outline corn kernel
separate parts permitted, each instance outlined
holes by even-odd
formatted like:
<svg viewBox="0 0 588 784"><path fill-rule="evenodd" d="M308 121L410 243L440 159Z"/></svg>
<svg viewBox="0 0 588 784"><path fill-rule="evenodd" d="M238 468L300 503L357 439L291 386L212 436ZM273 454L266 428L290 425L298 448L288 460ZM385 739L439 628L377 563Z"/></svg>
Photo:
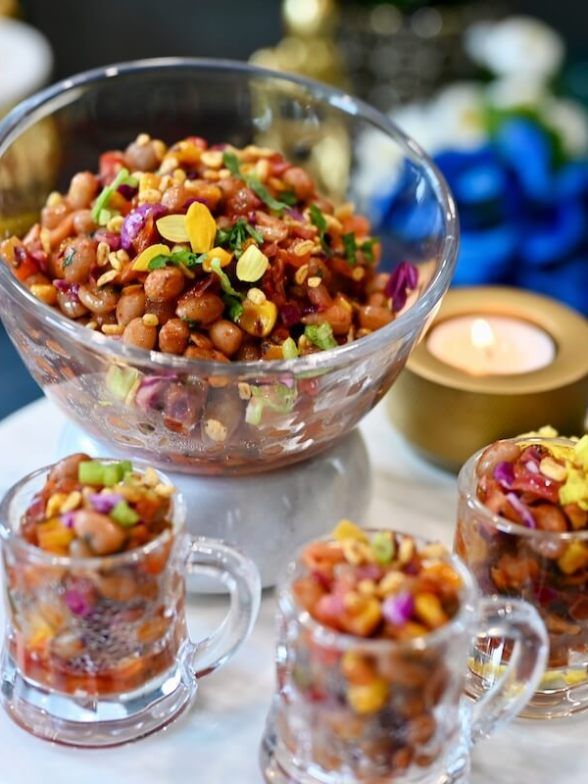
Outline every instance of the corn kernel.
<svg viewBox="0 0 588 784"><path fill-rule="evenodd" d="M376 584L373 580L365 579L358 582L357 588L358 592L363 596L375 596L377 593L377 588Z"/></svg>
<svg viewBox="0 0 588 784"><path fill-rule="evenodd" d="M223 162L223 155L222 151L218 150L207 150L201 154L200 159L203 164L208 168L215 169L221 169Z"/></svg>
<svg viewBox="0 0 588 784"><path fill-rule="evenodd" d="M38 524L37 529L38 543L42 549L59 554L68 548L70 543L75 537L74 531L64 526L58 518L51 518L44 523Z"/></svg>
<svg viewBox="0 0 588 784"><path fill-rule="evenodd" d="M358 600L355 606L349 609L340 619L343 630L351 634L358 636L365 637L371 634L381 621L382 615L380 602L377 598L363 596L356 594Z"/></svg>
<svg viewBox="0 0 588 784"><path fill-rule="evenodd" d="M187 179L187 175L184 170L180 168L176 168L173 172L173 182L178 185L183 184Z"/></svg>
<svg viewBox="0 0 588 784"><path fill-rule="evenodd" d="M135 143L139 146L145 146L150 142L151 138L149 134L145 133L142 133L137 136Z"/></svg>
<svg viewBox="0 0 588 784"><path fill-rule="evenodd" d="M344 539L341 543L345 558L350 564L357 565L371 561L371 549L368 543L366 542L355 539Z"/></svg>
<svg viewBox="0 0 588 784"><path fill-rule="evenodd" d="M167 498L171 497L174 493L175 489L172 485L163 483L158 483L154 489L157 495L161 497Z"/></svg>
<svg viewBox="0 0 588 784"><path fill-rule="evenodd" d="M203 179L212 182L218 182L221 178L221 171L225 170L215 171L217 170L206 169L203 175Z"/></svg>
<svg viewBox="0 0 588 784"><path fill-rule="evenodd" d="M308 275L309 270L308 265L309 264L305 264L298 268L295 274L295 281L298 285L302 285L305 281Z"/></svg>
<svg viewBox="0 0 588 784"><path fill-rule="evenodd" d="M156 470L150 466L145 469L145 471L142 476L142 481L146 486L151 487L155 487L160 483L160 479L158 474Z"/></svg>
<svg viewBox="0 0 588 784"><path fill-rule="evenodd" d="M248 400L252 397L252 393L250 385L245 382L240 382L238 385L238 392L240 400Z"/></svg>
<svg viewBox="0 0 588 784"><path fill-rule="evenodd" d="M165 144L162 140L157 139L153 141L152 146L157 158L161 161L165 155L167 150L167 146Z"/></svg>
<svg viewBox="0 0 588 784"><path fill-rule="evenodd" d="M206 420L204 428L206 435L215 442L220 443L224 442L226 440L228 433L227 427L217 419L212 418L207 420Z"/></svg>
<svg viewBox="0 0 588 784"><path fill-rule="evenodd" d="M265 337L270 334L276 324L278 313L276 305L267 299L258 305L249 299L243 300L243 311L238 319L238 324L245 332L256 337Z"/></svg>
<svg viewBox="0 0 588 784"><path fill-rule="evenodd" d="M123 334L124 330L124 325L120 324L103 324L101 328L102 333L109 336L118 336Z"/></svg>
<svg viewBox="0 0 588 784"><path fill-rule="evenodd" d="M352 279L357 282L361 281L364 278L365 274L365 269L362 267L355 267L352 271Z"/></svg>
<svg viewBox="0 0 588 784"><path fill-rule="evenodd" d="M248 300L256 305L261 305L266 302L266 296L263 291L257 288L253 287L248 290L247 295Z"/></svg>
<svg viewBox="0 0 588 784"><path fill-rule="evenodd" d="M347 690L347 701L350 706L356 713L363 714L375 713L383 708L388 698L388 685L386 681L376 677L371 683L362 685L352 685Z"/></svg>
<svg viewBox="0 0 588 784"><path fill-rule="evenodd" d="M150 313L143 315L142 320L144 325L150 327L157 327L159 324L159 320L156 314Z"/></svg>
<svg viewBox="0 0 588 784"><path fill-rule="evenodd" d="M200 149L192 142L184 140L173 145L171 150L179 162L183 164L193 165L199 162L202 153Z"/></svg>
<svg viewBox="0 0 588 784"><path fill-rule="evenodd" d="M107 230L116 233L120 232L121 229L124 222L124 219L122 215L116 215L108 221L107 226Z"/></svg>
<svg viewBox="0 0 588 784"><path fill-rule="evenodd" d="M110 249L109 245L105 242L99 242L97 248L96 254L97 264L100 268L107 265L109 258Z"/></svg>
<svg viewBox="0 0 588 784"><path fill-rule="evenodd" d="M170 175L164 175L161 179L160 186L159 190L163 193L169 189L173 185L174 181Z"/></svg>
<svg viewBox="0 0 588 784"><path fill-rule="evenodd" d="M334 212L335 217L340 221L343 221L348 218L352 216L355 210L355 206L353 202L345 202L337 207Z"/></svg>
<svg viewBox="0 0 588 784"><path fill-rule="evenodd" d="M414 598L415 608L415 612L419 619L428 625L429 627L434 629L442 626L448 621L447 616L443 609L439 599L435 594L427 592L417 594Z"/></svg>
<svg viewBox="0 0 588 784"><path fill-rule="evenodd" d="M82 501L82 497L81 492L76 490L69 493L65 500L60 507L59 512L63 514L70 512L78 508Z"/></svg>
<svg viewBox="0 0 588 784"><path fill-rule="evenodd" d="M569 575L578 571L588 565L588 548L582 542L576 541L572 541L568 546L563 554L557 561L559 567L562 572Z"/></svg>
<svg viewBox="0 0 588 784"><path fill-rule="evenodd" d="M129 262L130 258L126 250L122 249L119 249L116 253L116 257L119 261L121 264L125 264Z"/></svg>
<svg viewBox="0 0 588 784"><path fill-rule="evenodd" d="M121 263L117 257L116 253L112 252L108 255L108 260L112 268L117 271L120 271L122 266Z"/></svg>
<svg viewBox="0 0 588 784"><path fill-rule="evenodd" d="M228 266L232 262L233 254L220 247L213 247L207 254L206 258L204 259L202 267L205 272L212 272L212 262L217 259L220 264L221 268Z"/></svg>
<svg viewBox="0 0 588 784"><path fill-rule="evenodd" d="M559 482L565 481L567 474L567 470L565 466L559 463L550 457L545 457L541 460L539 468L542 475Z"/></svg>
<svg viewBox="0 0 588 784"><path fill-rule="evenodd" d="M57 291L52 284L33 284L30 288L31 293L39 300L45 303L45 304L53 306L57 303Z"/></svg>
<svg viewBox="0 0 588 784"><path fill-rule="evenodd" d="M309 288L316 288L320 285L322 281L321 277L315 276L308 278L306 282Z"/></svg>
<svg viewBox="0 0 588 784"><path fill-rule="evenodd" d="M177 158L173 155L168 153L164 157L159 169L160 174L171 174L179 167L179 162Z"/></svg>
<svg viewBox="0 0 588 784"><path fill-rule="evenodd" d="M400 543L398 553L398 558L401 564L405 564L409 563L412 559L415 553L415 545L414 540L410 537L403 537Z"/></svg>
<svg viewBox="0 0 588 784"><path fill-rule="evenodd" d="M306 255L314 250L315 244L312 240L304 240L296 245L294 245L293 251L295 256L301 257Z"/></svg>
<svg viewBox="0 0 588 784"><path fill-rule="evenodd" d="M406 577L402 572L390 571L381 580L378 585L378 595L383 598L397 593L406 585Z"/></svg>
<svg viewBox="0 0 588 784"><path fill-rule="evenodd" d="M63 196L57 191L52 191L48 196L46 202L46 206L51 207L55 207L59 205L63 202Z"/></svg>
<svg viewBox="0 0 588 784"><path fill-rule="evenodd" d="M96 282L97 287L101 287L106 285L110 283L119 277L119 270L113 269L104 273L100 276Z"/></svg>
<svg viewBox="0 0 588 784"><path fill-rule="evenodd" d="M153 173L142 173L139 177L139 196L146 191L157 189L159 188L160 180L160 175Z"/></svg>
<svg viewBox="0 0 588 784"><path fill-rule="evenodd" d="M255 166L255 174L258 179L262 182L266 182L270 170L269 163L267 159L259 159Z"/></svg>
<svg viewBox="0 0 588 784"><path fill-rule="evenodd" d="M346 519L342 519L337 524L331 535L334 540L338 541L342 541L349 539L367 542L368 538L366 532L359 526L351 521Z"/></svg>
<svg viewBox="0 0 588 784"><path fill-rule="evenodd" d="M49 498L47 502L46 507L45 514L46 518L51 518L58 514L62 505L67 499L67 494L63 493L53 493Z"/></svg>
<svg viewBox="0 0 588 784"><path fill-rule="evenodd" d="M151 204L160 203L162 194L158 189L148 189L139 194L139 204Z"/></svg>
<svg viewBox="0 0 588 784"><path fill-rule="evenodd" d="M374 665L366 655L354 650L346 650L341 659L340 667L342 673L346 680L353 684L358 685L372 683L375 677L375 672Z"/></svg>

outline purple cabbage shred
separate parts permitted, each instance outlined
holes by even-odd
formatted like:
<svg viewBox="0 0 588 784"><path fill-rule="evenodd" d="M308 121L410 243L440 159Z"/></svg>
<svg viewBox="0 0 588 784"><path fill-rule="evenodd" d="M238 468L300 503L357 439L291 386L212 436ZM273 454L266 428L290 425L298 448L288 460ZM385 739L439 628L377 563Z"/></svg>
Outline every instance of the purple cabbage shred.
<svg viewBox="0 0 588 784"><path fill-rule="evenodd" d="M413 264L409 262L402 262L391 273L385 288L385 294L392 299L392 305L394 312L398 312L405 306L409 291L417 288L419 275L417 267Z"/></svg>
<svg viewBox="0 0 588 784"><path fill-rule="evenodd" d="M412 594L406 592L402 592L396 595L388 597L382 605L382 613L385 620L390 624L396 626L400 626L407 622L410 618L414 609L414 600Z"/></svg>
<svg viewBox="0 0 588 784"><path fill-rule="evenodd" d="M497 464L494 469L493 474L494 479L505 489L511 489L515 480L513 464L506 461L502 461Z"/></svg>
<svg viewBox="0 0 588 784"><path fill-rule="evenodd" d="M530 510L519 498L515 493L511 492L505 496L513 508L519 515L524 525L529 528L535 529L537 526L533 515Z"/></svg>

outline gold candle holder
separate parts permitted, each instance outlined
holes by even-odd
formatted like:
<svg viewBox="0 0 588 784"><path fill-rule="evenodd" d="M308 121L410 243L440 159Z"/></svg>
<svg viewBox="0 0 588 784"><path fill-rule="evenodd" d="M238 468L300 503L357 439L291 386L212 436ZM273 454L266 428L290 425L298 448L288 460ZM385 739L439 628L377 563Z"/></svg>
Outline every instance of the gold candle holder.
<svg viewBox="0 0 588 784"><path fill-rule="evenodd" d="M554 300L528 292L504 287L475 287L450 290L426 337L420 342L388 396L388 411L394 425L413 447L431 461L456 472L469 456L484 446L500 438L511 437L549 424L565 435L581 434L584 430L588 393L588 321L574 311ZM550 336L555 346L554 358L544 367L529 372L477 375L451 365L432 354L428 343L435 327L459 316L478 317L507 317L535 326Z"/></svg>

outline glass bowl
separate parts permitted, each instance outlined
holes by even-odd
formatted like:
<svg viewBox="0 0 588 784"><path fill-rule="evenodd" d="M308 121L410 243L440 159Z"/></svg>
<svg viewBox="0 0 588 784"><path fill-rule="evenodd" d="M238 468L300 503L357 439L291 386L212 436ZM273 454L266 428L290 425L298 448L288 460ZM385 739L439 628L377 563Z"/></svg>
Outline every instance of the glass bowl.
<svg viewBox="0 0 588 784"><path fill-rule="evenodd" d="M362 145L376 143L384 150L391 179L400 183L402 224L419 227L419 232L395 230L381 236L383 248L381 269L390 270L404 260L420 264L420 283L406 307L392 323L354 343L294 360L220 363L193 360L134 348L83 327L35 299L0 262L4 326L36 381L69 418L91 435L137 457L145 457L166 469L190 473L246 473L273 469L317 453L352 428L386 393L403 367L415 343L431 321L449 285L456 258L458 228L454 204L442 177L424 153L382 114L346 94L314 82L234 62L190 59L166 59L128 63L88 72L56 84L19 105L0 125L0 236L23 232L32 224L50 191L65 188L76 170L96 169L98 156L105 150L124 147L142 131L170 142L196 133L214 142L271 146L311 172L323 193L336 201L354 200L357 210L376 220L378 207L364 170L357 169Z"/></svg>

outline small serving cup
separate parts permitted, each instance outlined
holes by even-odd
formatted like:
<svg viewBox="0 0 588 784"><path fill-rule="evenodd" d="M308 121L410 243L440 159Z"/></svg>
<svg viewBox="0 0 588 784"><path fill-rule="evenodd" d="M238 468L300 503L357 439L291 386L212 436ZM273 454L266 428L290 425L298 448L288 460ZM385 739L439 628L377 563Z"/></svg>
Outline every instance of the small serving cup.
<svg viewBox="0 0 588 784"><path fill-rule="evenodd" d="M276 652L277 686L261 747L260 762L266 781L275 784L354 784L363 781L430 784L465 782L468 776L470 753L473 743L512 719L527 702L543 673L547 652L546 631L535 609L523 601L497 598L481 598L471 574L457 558L448 554L447 561L461 577L460 609L445 627L409 641L359 638L337 632L318 623L296 601L292 583L309 572L300 559L290 564L279 592L279 637ZM474 704L462 695L468 671L467 659L472 637L504 637L513 643L513 652L503 678ZM343 671L343 656L351 652L368 661L369 667L388 688L385 704L374 712L358 712L347 699L348 682Z"/></svg>
<svg viewBox="0 0 588 784"><path fill-rule="evenodd" d="M454 548L474 576L482 593L487 596L498 595L505 601L509 599L523 599L535 607L545 623L549 637L549 653L547 669L532 698L522 713L524 717L541 719L567 716L588 709L588 529L557 533L522 526L490 511L477 496L478 479L476 468L484 450L480 450L465 463L458 477L459 503ZM474 693L487 688L500 677L511 654L511 645L498 635L477 644L470 660L471 684ZM524 438L526 443L572 445L568 439ZM517 438L506 441L521 441Z"/></svg>
<svg viewBox="0 0 588 784"><path fill-rule="evenodd" d="M50 465L27 476L9 490L0 504L0 531L6 613L5 639L0 666L0 702L14 722L38 737L68 745L87 747L111 746L138 739L167 725L191 705L196 695L198 679L226 662L249 636L260 605L260 580L256 567L247 557L218 540L191 537L185 530L185 507L180 494L172 498L171 527L143 546L116 555L86 558L53 555L27 542L18 533L23 514L45 482ZM231 594L231 609L222 624L206 639L193 642L188 633L185 612L185 576L200 575L219 580ZM171 484L160 472L161 483ZM148 466L135 462L140 471Z"/></svg>

